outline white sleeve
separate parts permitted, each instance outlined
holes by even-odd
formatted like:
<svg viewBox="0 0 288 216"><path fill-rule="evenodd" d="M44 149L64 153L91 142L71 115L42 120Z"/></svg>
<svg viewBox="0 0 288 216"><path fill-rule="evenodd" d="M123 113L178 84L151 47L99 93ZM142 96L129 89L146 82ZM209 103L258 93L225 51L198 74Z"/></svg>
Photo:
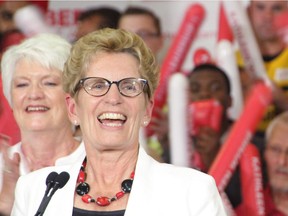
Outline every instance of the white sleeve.
<svg viewBox="0 0 288 216"><path fill-rule="evenodd" d="M17 182L15 192L14 194L15 196L14 202L11 214L11 216L25 216L28 214L25 214L25 209L27 209L27 202L26 204L27 199L25 199L25 191L22 189L27 188L24 182L22 177L20 177Z"/></svg>

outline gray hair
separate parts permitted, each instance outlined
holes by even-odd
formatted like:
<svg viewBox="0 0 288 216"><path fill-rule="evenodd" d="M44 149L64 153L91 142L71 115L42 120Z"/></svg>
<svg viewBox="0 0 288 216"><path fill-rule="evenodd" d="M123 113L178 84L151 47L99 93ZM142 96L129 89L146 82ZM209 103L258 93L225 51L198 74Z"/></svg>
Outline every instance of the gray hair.
<svg viewBox="0 0 288 216"><path fill-rule="evenodd" d="M273 119L269 124L266 130L265 134L265 138L266 142L268 141L271 136L272 133L276 126L281 125L281 124L288 125L288 111L286 111L282 113L273 118Z"/></svg>
<svg viewBox="0 0 288 216"><path fill-rule="evenodd" d="M11 91L12 81L14 74L16 65L21 59L30 60L34 61L38 63L42 66L49 69L56 69L63 72L64 65L70 53L71 45L67 40L57 35L48 33L50 34L40 34L33 37L25 40L18 45L11 46L3 55L1 62L1 68L3 87L3 92L9 103L12 108Z"/></svg>

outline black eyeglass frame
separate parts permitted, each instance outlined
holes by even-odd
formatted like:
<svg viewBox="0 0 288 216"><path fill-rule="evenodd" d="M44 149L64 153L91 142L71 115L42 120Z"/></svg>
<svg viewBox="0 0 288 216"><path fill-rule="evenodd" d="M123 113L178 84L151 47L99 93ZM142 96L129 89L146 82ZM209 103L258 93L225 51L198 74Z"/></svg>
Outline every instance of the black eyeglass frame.
<svg viewBox="0 0 288 216"><path fill-rule="evenodd" d="M102 77L87 77L80 79L74 90L75 95L82 87L84 89L86 93L94 97L100 97L106 95L109 91L113 83L114 84L115 84L120 94L126 97L130 97L131 98L135 97L139 95L143 92L146 92L145 89L146 86L148 88L147 92L149 97L150 97L149 89L149 85L147 80L145 79L132 77L124 78L120 80L116 81L111 81ZM89 92L85 87L85 81L90 79L94 79L97 78L105 80L109 85L108 89L107 90L104 94L98 95L94 95L90 93ZM130 80L128 79L139 81L143 84L142 86L142 90L136 95L130 96L123 93L120 89L119 85L122 81L126 80Z"/></svg>

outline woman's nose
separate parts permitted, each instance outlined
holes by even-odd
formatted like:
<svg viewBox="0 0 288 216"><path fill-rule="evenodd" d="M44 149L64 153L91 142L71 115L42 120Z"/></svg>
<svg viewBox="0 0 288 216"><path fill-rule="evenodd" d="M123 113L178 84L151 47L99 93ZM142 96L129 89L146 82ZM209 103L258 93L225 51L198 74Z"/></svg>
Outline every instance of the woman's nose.
<svg viewBox="0 0 288 216"><path fill-rule="evenodd" d="M32 84L34 85L31 85L29 89L28 94L29 99L31 99L35 100L43 98L44 94L44 91L42 87L37 84Z"/></svg>
<svg viewBox="0 0 288 216"><path fill-rule="evenodd" d="M119 90L117 85L112 84L109 90L105 96L105 100L109 103L114 104L112 105L117 104L121 102L123 96L121 94Z"/></svg>

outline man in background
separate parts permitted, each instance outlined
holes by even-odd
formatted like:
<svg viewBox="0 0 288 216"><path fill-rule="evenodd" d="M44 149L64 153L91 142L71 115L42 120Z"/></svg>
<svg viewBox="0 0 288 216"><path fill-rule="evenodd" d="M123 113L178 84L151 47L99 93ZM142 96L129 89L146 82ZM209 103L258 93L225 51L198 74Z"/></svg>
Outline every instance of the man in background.
<svg viewBox="0 0 288 216"><path fill-rule="evenodd" d="M117 28L118 22L120 15L121 15L119 11L113 8L109 7L98 7L100 8L95 8L84 11L79 15L77 21L77 25L75 35L75 40L77 40L81 37L93 31L107 27L112 28Z"/></svg>
<svg viewBox="0 0 288 216"><path fill-rule="evenodd" d="M33 0L29 1L21 0L23 1L18 1L2 0L4 1L0 1L0 36L6 32L13 30L17 28L13 19L14 15L17 10L29 5L34 5L41 9L44 12L46 12L48 8L48 0L36 1Z"/></svg>
<svg viewBox="0 0 288 216"><path fill-rule="evenodd" d="M265 72L272 82L273 88L273 104L267 108L265 115L258 127L253 141L259 148L261 153L264 148L264 143L265 131L270 121L280 113L288 109L288 50L282 37L278 34L278 30L275 24L275 21L278 15L288 10L287 1L267 1L251 0L247 9L252 28L261 54L266 71ZM245 69L245 63L241 57L237 55L238 59L238 64L240 68L244 97L249 94L249 90L250 90L255 81Z"/></svg>
<svg viewBox="0 0 288 216"><path fill-rule="evenodd" d="M129 7L123 12L119 21L118 28L124 29L133 32L137 34L142 38L158 59L159 61L159 53L161 50L163 46L163 37L161 27L160 19L151 11L145 8L133 6L134 7Z"/></svg>
<svg viewBox="0 0 288 216"><path fill-rule="evenodd" d="M286 111L277 116L273 120L269 125L266 131L266 144L264 154L268 180L265 186L264 194L266 215L274 215L281 216L288 215L288 132L288 111Z"/></svg>

